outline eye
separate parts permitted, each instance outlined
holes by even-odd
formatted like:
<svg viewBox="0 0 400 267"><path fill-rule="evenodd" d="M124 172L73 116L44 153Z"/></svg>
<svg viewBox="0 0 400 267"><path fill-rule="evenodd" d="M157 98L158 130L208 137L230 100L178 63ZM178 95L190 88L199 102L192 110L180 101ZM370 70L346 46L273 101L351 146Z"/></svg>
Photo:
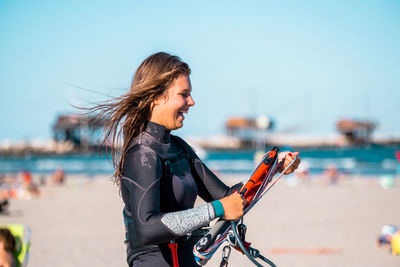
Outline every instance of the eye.
<svg viewBox="0 0 400 267"><path fill-rule="evenodd" d="M181 92L180 95L182 95L184 97L189 97L190 96L190 92L188 91L183 91L185 92Z"/></svg>

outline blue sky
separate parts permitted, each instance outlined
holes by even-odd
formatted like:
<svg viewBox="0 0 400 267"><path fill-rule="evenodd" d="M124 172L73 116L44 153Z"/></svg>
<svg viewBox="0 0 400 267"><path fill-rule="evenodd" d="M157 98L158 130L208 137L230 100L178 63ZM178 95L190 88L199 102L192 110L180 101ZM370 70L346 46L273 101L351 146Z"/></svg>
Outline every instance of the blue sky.
<svg viewBox="0 0 400 267"><path fill-rule="evenodd" d="M278 131L302 134L335 134L335 122L341 118L368 119L378 122L377 134L387 136L400 136L400 1L142 1L35 1L1 0L0 5L0 118L1 124L0 139L50 138L52 125L57 115L72 111L70 103L83 105L122 94L127 90L135 70L142 60L154 52L165 51L179 56L190 65L195 106L186 117L184 129L178 130L182 136L205 136L223 133L225 120L231 116L253 116L264 114L274 117Z"/></svg>

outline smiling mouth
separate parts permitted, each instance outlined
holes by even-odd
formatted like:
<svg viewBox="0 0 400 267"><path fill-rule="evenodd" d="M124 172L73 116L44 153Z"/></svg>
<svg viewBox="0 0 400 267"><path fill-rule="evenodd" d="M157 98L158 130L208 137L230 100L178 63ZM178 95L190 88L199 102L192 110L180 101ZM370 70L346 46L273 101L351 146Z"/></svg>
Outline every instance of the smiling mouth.
<svg viewBox="0 0 400 267"><path fill-rule="evenodd" d="M187 115L188 111L178 111L178 116L183 116L181 117L185 118L184 113L186 113Z"/></svg>

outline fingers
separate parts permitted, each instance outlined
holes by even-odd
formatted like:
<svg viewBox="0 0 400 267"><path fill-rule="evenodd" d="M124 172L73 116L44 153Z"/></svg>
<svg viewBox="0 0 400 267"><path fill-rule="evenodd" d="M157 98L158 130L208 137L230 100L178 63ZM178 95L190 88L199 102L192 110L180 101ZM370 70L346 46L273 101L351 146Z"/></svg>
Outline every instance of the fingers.
<svg viewBox="0 0 400 267"><path fill-rule="evenodd" d="M241 194L239 194L242 200L243 200L242 203L243 208L246 206L247 202L246 198Z"/></svg>
<svg viewBox="0 0 400 267"><path fill-rule="evenodd" d="M246 201L242 195L236 192L231 195L220 199L221 203L223 206L225 214L223 218L227 220L236 220L243 216L243 212L246 202Z"/></svg>
<svg viewBox="0 0 400 267"><path fill-rule="evenodd" d="M285 158L284 163L284 168L285 168L291 164L294 158L296 158L296 159L293 163L288 170L285 171L285 174L289 174L295 171L298 167L301 161L302 160L298 157L299 153L300 152L292 152L294 153L289 153L287 154L287 158ZM297 155L297 159L296 157Z"/></svg>
<svg viewBox="0 0 400 267"><path fill-rule="evenodd" d="M236 195L238 199L238 203L240 203L243 207L245 206L247 201L246 201L245 197L241 194L237 192L235 192L234 195Z"/></svg>
<svg viewBox="0 0 400 267"><path fill-rule="evenodd" d="M300 163L300 160L296 160L285 173L285 174L289 174L295 171L298 167Z"/></svg>
<svg viewBox="0 0 400 267"><path fill-rule="evenodd" d="M243 208L247 205L247 201L245 197L243 196L242 195L243 201Z"/></svg>
<svg viewBox="0 0 400 267"><path fill-rule="evenodd" d="M284 170L292 163L293 159L297 158L296 159L290 167L290 168L287 169L284 174L289 174L293 172L297 169L301 161L302 160L298 157L299 153L300 152L290 152L286 151L284 152L280 152L278 155L278 172L282 172Z"/></svg>
<svg viewBox="0 0 400 267"><path fill-rule="evenodd" d="M292 165L291 168L292 169L294 170L297 169L301 161L300 157L299 159L298 157Z"/></svg>

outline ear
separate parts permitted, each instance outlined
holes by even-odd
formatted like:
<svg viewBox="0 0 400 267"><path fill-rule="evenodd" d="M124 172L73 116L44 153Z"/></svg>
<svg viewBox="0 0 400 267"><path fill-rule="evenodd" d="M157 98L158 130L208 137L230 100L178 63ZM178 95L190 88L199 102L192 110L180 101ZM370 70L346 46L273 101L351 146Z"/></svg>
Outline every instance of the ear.
<svg viewBox="0 0 400 267"><path fill-rule="evenodd" d="M153 101L153 105L159 105L165 102L167 98L168 97L164 94L163 94L159 96L154 100Z"/></svg>

